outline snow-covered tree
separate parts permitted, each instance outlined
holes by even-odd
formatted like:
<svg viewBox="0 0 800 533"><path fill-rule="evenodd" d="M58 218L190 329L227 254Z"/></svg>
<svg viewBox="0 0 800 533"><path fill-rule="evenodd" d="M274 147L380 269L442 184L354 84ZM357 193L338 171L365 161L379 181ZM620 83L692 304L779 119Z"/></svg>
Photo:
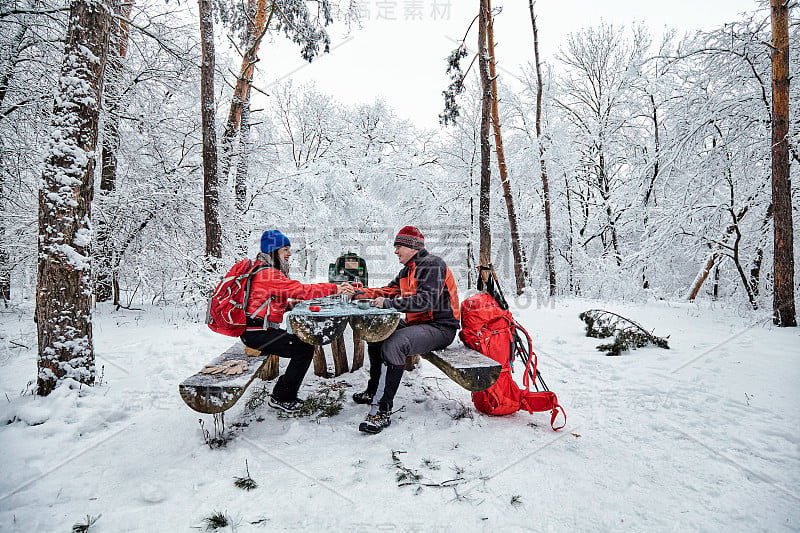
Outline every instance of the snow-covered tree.
<svg viewBox="0 0 800 533"><path fill-rule="evenodd" d="M90 244L92 239L91 202L94 184L95 150L111 15L110 7L99 0L72 0L67 39L52 118L51 130L39 194L39 247L36 313L39 352L37 390L40 395L47 395L66 377L91 386L95 378L94 354L92 341Z"/></svg>
<svg viewBox="0 0 800 533"><path fill-rule="evenodd" d="M13 287L18 297L30 294L28 280L35 277L35 232L30 229L35 226L36 212L36 184L41 174L42 153L52 102L52 93L59 68L69 8L66 2L54 2L46 6L35 0L0 5L0 105L0 300L9 300Z"/></svg>

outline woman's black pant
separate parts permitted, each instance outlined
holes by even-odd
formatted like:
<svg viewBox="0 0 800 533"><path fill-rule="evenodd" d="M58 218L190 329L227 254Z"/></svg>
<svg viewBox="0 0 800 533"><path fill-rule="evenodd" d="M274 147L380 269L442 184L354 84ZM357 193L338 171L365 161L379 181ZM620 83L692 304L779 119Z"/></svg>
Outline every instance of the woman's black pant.
<svg viewBox="0 0 800 533"><path fill-rule="evenodd" d="M264 354L276 355L290 359L289 364L274 386L271 394L273 398L279 401L289 401L297 398L297 394L306 373L313 359L314 347L300 340L296 335L290 334L283 330L269 328L271 329L246 331L240 338L246 346L259 350Z"/></svg>

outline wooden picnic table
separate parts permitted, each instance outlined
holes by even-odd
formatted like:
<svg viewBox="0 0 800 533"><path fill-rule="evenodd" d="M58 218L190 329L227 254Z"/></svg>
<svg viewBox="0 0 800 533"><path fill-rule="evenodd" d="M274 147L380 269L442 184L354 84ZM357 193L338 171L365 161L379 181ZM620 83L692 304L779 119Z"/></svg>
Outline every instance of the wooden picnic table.
<svg viewBox="0 0 800 533"><path fill-rule="evenodd" d="M239 399L256 377L267 381L278 376L278 357L270 354L253 355L245 350L244 344L236 343L212 361L211 365L223 365L227 362L244 362L245 366L241 374L231 375L223 373L210 374L199 372L183 381L179 386L180 395L186 404L197 412L209 414L219 414L232 407ZM484 390L496 382L501 372L501 364L463 345L455 345L444 349L421 354L422 357L433 364L459 385L471 392Z"/></svg>
<svg viewBox="0 0 800 533"><path fill-rule="evenodd" d="M364 353L363 341L372 342L383 340L393 333L402 315L394 309L384 309L371 306L368 300L358 300L345 302L336 295L298 303L287 315L289 330L305 342L315 346L314 365L315 375L328 377L327 364L323 348L324 344L331 344L334 366L334 377L355 369L363 367ZM352 368L348 363L343 334L348 325L352 330L354 351Z"/></svg>
<svg viewBox="0 0 800 533"><path fill-rule="evenodd" d="M395 310L361 306L356 303L344 303L333 296L301 303L287 314L289 329L303 341L315 345L314 367L316 375L329 377L322 345L332 344L336 377L349 370L342 333L349 324L353 331L354 351L352 370L356 370L363 365L364 352L363 341L376 342L385 339L393 333L399 323L401 314ZM237 367L237 374L230 375L224 372L206 373L202 370L179 384L179 393L188 406L201 413L219 414L233 406L256 377L270 381L278 376L278 356L259 352L237 343L206 366L227 369L229 364ZM433 364L459 385L472 392L484 390L494 384L500 375L501 365L476 351L459 344L448 348L408 357L405 369L411 370L421 357Z"/></svg>

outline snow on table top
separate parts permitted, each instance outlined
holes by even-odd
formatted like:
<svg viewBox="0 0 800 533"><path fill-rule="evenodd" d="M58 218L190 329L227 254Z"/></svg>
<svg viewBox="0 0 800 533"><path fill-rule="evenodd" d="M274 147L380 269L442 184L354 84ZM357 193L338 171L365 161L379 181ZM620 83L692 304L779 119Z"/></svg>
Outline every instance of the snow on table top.
<svg viewBox="0 0 800 533"><path fill-rule="evenodd" d="M316 300L305 301L295 306L288 314L297 316L324 317L337 317L359 315L388 315L397 314L398 311L391 309L386 309L370 306L365 308L356 303L358 300L347 303L343 303L335 299L323 298ZM308 308L312 306L319 306L321 310L313 311ZM360 300L365 302L368 300Z"/></svg>

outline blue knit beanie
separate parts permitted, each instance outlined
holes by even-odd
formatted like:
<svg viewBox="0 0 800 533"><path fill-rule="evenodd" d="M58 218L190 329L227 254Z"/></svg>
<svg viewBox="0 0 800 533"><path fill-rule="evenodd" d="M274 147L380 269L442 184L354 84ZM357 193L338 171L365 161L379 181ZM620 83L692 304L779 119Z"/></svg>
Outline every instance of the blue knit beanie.
<svg viewBox="0 0 800 533"><path fill-rule="evenodd" d="M288 238L278 230L267 230L262 235L260 248L262 253L268 253L286 246L290 246L290 242Z"/></svg>

